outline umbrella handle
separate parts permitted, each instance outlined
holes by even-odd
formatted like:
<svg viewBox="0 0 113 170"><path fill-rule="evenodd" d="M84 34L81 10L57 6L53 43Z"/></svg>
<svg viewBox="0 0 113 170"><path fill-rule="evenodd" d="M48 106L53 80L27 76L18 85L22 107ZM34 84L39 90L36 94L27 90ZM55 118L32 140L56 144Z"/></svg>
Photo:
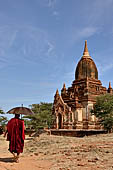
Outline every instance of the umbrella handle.
<svg viewBox="0 0 113 170"><path fill-rule="evenodd" d="M22 118L22 113L21 115L21 120ZM23 104L20 105L23 107Z"/></svg>

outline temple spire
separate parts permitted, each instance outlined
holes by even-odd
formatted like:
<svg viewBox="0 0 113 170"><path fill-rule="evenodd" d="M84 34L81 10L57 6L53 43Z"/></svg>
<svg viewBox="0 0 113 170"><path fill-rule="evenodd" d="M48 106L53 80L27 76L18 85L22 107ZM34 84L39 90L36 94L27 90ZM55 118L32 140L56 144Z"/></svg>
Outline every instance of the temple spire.
<svg viewBox="0 0 113 170"><path fill-rule="evenodd" d="M57 97L58 99L60 95L59 96L59 92L57 88L56 93L54 97L56 101Z"/></svg>
<svg viewBox="0 0 113 170"><path fill-rule="evenodd" d="M61 91L61 95L62 94L66 93L66 87L64 82L63 87Z"/></svg>
<svg viewBox="0 0 113 170"><path fill-rule="evenodd" d="M59 95L59 92L57 88L56 93L56 95Z"/></svg>
<svg viewBox="0 0 113 170"><path fill-rule="evenodd" d="M83 58L85 56L90 57L89 54L87 44L87 40L85 40L85 45L83 54Z"/></svg>
<svg viewBox="0 0 113 170"><path fill-rule="evenodd" d="M63 85L63 89L66 89L65 82Z"/></svg>
<svg viewBox="0 0 113 170"><path fill-rule="evenodd" d="M111 82L109 82L109 89L112 89L111 84Z"/></svg>
<svg viewBox="0 0 113 170"><path fill-rule="evenodd" d="M112 92L111 82L109 82L108 93L111 93L112 95L113 90Z"/></svg>

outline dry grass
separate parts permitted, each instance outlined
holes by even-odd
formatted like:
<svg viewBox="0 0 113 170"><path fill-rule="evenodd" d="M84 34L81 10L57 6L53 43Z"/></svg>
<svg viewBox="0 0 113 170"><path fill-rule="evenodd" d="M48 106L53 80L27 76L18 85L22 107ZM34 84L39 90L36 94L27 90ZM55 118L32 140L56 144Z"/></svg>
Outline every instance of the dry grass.
<svg viewBox="0 0 113 170"><path fill-rule="evenodd" d="M41 134L40 137L31 138L27 137L26 138L24 152L21 157L21 163L22 161L21 168L28 170L29 170L30 164L34 167L31 169L35 170L35 168L40 170L48 169L53 170L106 170L112 170L113 168L113 134L105 134L85 137L81 138L60 136L50 136L45 133L46 134ZM0 137L0 152L0 156L8 152L5 148L6 148L6 141L2 138L4 137ZM24 166L24 162L27 161L29 165L27 169ZM4 165L5 168L5 166L6 165L1 162L0 161L0 166ZM13 164L13 168L18 166ZM4 149L4 153L2 153L1 154L1 150L3 152ZM14 170L12 169L8 168L11 170ZM11 167L11 163L10 166L8 167ZM20 166L19 164L18 167Z"/></svg>
<svg viewBox="0 0 113 170"><path fill-rule="evenodd" d="M25 151L25 154L29 153L32 155L37 155L37 159L40 160L48 160L53 163L52 164L51 170L55 170L59 169L66 170L73 170L78 169L76 170L83 169L94 169L98 169L102 170L109 169L107 170L113 169L113 148L112 150L113 142L113 134L104 134L95 136L91 136L82 138L57 136L49 136L45 134L43 134L38 138L34 138L33 140L26 143L26 148L30 148Z"/></svg>

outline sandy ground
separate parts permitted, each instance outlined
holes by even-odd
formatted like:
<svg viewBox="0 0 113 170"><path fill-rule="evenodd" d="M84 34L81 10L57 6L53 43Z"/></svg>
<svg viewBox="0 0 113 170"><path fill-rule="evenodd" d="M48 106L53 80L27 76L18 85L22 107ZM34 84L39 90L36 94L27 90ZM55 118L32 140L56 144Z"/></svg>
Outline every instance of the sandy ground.
<svg viewBox="0 0 113 170"><path fill-rule="evenodd" d="M31 138L27 136L26 136L24 152L20 157L19 163L17 163L13 162L12 156L8 151L8 141L1 136L0 137L0 170L113 170L113 134L105 134L86 137L82 138L70 137L54 136L50 136L45 133L40 135L40 137Z"/></svg>

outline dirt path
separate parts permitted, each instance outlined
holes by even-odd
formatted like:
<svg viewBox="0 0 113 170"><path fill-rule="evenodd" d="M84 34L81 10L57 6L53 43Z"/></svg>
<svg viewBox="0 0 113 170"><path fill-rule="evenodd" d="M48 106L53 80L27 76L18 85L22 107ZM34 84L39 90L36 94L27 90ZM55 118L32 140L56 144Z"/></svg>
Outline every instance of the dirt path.
<svg viewBox="0 0 113 170"><path fill-rule="evenodd" d="M20 158L19 163L14 162L12 158L13 158L12 154L8 151L8 144L9 142L4 139L3 136L0 136L0 170L39 170L37 169L41 170L48 169L46 170L50 169L51 165L52 164L48 161L43 161L45 162L38 160L37 161L37 156L33 155L32 154L27 152L26 154L27 148L25 147L25 151L23 154L21 154ZM25 142L25 145L26 147L26 143L29 141L27 139Z"/></svg>
<svg viewBox="0 0 113 170"><path fill-rule="evenodd" d="M1 135L0 138L0 170L113 170L113 134L107 134L95 136L91 136L82 138L66 137L54 136L50 136L46 134L41 134L40 137L30 139L30 138L26 137L25 144L24 152L25 153L21 154L19 163L16 163L12 161L12 156L8 151L8 143Z"/></svg>

